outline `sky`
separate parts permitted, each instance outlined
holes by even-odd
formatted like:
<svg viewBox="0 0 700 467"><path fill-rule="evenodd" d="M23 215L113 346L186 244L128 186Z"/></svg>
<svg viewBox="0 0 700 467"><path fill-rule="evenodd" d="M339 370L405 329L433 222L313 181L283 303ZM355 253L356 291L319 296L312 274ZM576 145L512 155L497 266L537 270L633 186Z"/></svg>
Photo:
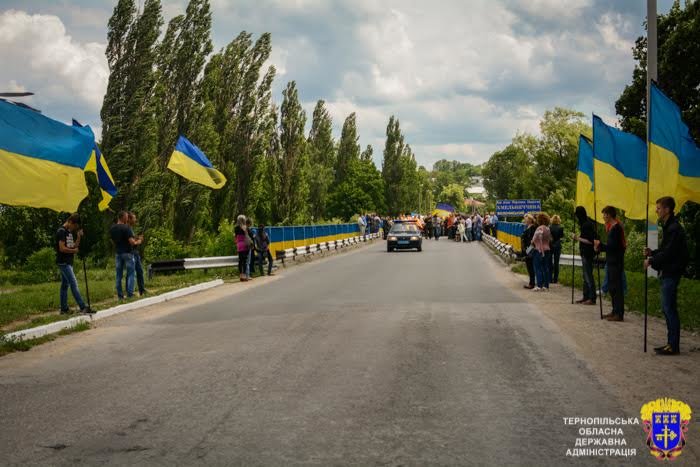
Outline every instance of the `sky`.
<svg viewBox="0 0 700 467"><path fill-rule="evenodd" d="M594 112L612 124L617 121L613 104L631 78L634 67L631 50L637 37L644 34L646 0L211 0L213 19L212 38L217 52L244 30L255 35L271 32L273 49L270 61L277 69L273 98L279 103L285 83L295 80L309 120L317 99L325 99L333 119L337 138L346 115L356 111L362 148L371 143L379 167L388 118L395 114L419 164L428 167L441 158L479 164L507 145L517 132L539 133L539 121L546 110L558 106L576 109L588 115ZM107 23L117 0L0 0L0 91L33 91L37 95L24 102L41 109L46 115L69 123L73 117L101 132L100 111L109 73L105 56ZM162 0L165 21L184 12L188 0ZM660 14L669 11L672 0L658 0Z"/></svg>

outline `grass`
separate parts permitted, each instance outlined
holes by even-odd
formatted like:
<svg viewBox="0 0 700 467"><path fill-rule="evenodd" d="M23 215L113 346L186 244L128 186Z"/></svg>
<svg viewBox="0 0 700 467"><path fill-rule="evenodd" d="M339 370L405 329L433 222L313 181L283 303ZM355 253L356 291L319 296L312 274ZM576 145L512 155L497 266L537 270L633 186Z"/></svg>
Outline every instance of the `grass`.
<svg viewBox="0 0 700 467"><path fill-rule="evenodd" d="M39 284L3 286L4 292L0 294L0 331L10 332L68 319L72 315L59 315L59 282L47 282ZM233 269L219 269L206 272L202 270L187 271L155 276L151 280L145 279L148 297L217 278L230 278L237 277L237 272ZM96 310L104 309L119 304L116 295L113 270L98 269L88 272L89 289L92 308ZM82 271L76 270L78 277L80 290L84 300L87 301L86 292ZM77 307L69 291L69 305L75 311Z"/></svg>
<svg viewBox="0 0 700 467"><path fill-rule="evenodd" d="M678 294L678 307L682 325L684 329L694 331L700 329L700 307L696 304L700 303L700 281L683 278L680 284ZM638 313L644 313L644 273L627 271L628 292L625 297L626 310ZM648 278L648 313L653 316L662 317L660 297L660 285L658 280L654 278ZM579 267L565 266L561 265L560 269L559 282L563 285L571 287L572 283L572 273L575 269L575 285L578 290L582 290L582 273ZM527 275L527 271L524 263L518 262L510 268L514 272ZM599 286L597 272L593 271L596 282L596 286ZM601 280L605 277L602 267L600 273ZM576 299L580 298L577 293Z"/></svg>
<svg viewBox="0 0 700 467"><path fill-rule="evenodd" d="M0 336L0 357L15 352L22 352L27 351L34 347L54 340L59 337L88 330L92 326L87 322L82 322L70 328L59 331L58 333L46 335L39 338L23 340L19 339L7 339Z"/></svg>

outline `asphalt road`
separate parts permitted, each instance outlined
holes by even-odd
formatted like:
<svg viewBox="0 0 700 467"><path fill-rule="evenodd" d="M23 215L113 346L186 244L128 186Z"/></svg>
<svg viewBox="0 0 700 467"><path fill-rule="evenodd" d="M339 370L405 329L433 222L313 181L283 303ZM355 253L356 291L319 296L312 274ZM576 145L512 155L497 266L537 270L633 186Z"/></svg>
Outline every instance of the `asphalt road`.
<svg viewBox="0 0 700 467"><path fill-rule="evenodd" d="M553 323L502 285L503 267L481 246L425 241L424 252L387 253L381 241L362 249L286 270L278 279L253 280L254 288L240 284L105 321L99 328L0 359L0 464L103 465L530 465L656 463L645 450L641 426L623 427L627 448L637 448L637 458L566 458L566 451L575 447L579 426L564 425L563 417L635 417L639 407L627 410L593 373Z"/></svg>

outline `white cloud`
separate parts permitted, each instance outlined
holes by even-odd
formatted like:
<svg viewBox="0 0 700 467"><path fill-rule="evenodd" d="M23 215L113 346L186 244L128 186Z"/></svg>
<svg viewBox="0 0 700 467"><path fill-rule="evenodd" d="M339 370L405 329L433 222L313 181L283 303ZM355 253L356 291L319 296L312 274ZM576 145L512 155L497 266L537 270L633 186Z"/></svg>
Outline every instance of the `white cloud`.
<svg viewBox="0 0 700 467"><path fill-rule="evenodd" d="M73 40L58 17L50 15L30 15L22 11L10 10L0 14L0 61L3 65L0 71L0 87L17 87L35 92L36 96L32 102L39 106L53 108L64 105L71 109L82 108L84 113L93 116L99 112L107 85L108 68L104 54L105 45L97 42L80 43ZM72 115L62 114L59 118L69 120ZM75 118L81 118L80 114L75 114ZM99 125L99 120L91 122Z"/></svg>

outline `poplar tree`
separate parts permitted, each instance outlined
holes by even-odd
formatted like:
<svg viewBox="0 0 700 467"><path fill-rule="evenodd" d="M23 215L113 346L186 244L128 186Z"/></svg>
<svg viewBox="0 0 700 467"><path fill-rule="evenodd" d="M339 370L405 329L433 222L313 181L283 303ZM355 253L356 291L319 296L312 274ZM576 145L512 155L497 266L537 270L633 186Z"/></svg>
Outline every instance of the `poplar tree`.
<svg viewBox="0 0 700 467"><path fill-rule="evenodd" d="M329 192L334 176L334 168L336 156L335 151L335 145L332 134L332 120L323 100L319 100L315 106L311 128L307 142L308 146L309 162L313 175L309 179L309 209L313 220L320 220L326 217L326 205Z"/></svg>
<svg viewBox="0 0 700 467"><path fill-rule="evenodd" d="M278 158L279 194L276 205L277 214L275 219L282 224L291 224L305 220L306 214L306 198L308 194L308 187L305 179L307 172L307 165L304 132L306 116L299 101L296 82L290 81L283 92L283 99L280 111L279 154Z"/></svg>
<svg viewBox="0 0 700 467"><path fill-rule="evenodd" d="M405 147L403 135L401 133L399 120L392 115L386 129L386 136L385 147L383 152L382 173L385 189L385 199L388 213L392 215L398 215L402 207L402 196L401 187L403 170L401 160Z"/></svg>
<svg viewBox="0 0 700 467"><path fill-rule="evenodd" d="M358 143L359 137L357 133L356 115L353 111L346 119L343 125L341 136L338 149L335 176L335 184L338 185L345 181L350 164L359 159L360 153L360 146Z"/></svg>

